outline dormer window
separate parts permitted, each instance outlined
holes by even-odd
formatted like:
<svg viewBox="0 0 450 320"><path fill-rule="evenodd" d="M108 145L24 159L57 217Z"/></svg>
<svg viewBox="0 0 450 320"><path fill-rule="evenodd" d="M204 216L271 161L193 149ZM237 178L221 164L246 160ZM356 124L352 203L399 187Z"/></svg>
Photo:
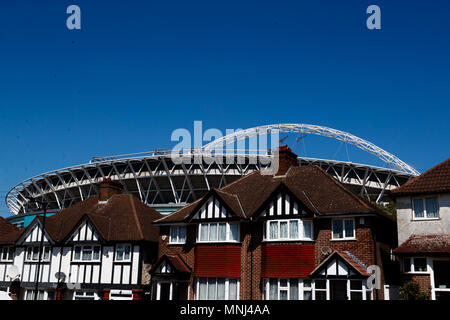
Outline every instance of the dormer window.
<svg viewBox="0 0 450 320"><path fill-rule="evenodd" d="M414 219L417 220L435 219L439 218L439 215L438 210L439 212L438 202L436 197L429 197L427 198L419 198L413 199L413 209Z"/></svg>

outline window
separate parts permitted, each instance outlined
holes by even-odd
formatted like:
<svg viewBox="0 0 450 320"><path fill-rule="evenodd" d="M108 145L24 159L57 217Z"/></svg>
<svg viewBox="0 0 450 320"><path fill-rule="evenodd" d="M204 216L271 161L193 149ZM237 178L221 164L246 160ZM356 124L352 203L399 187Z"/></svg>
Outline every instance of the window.
<svg viewBox="0 0 450 320"><path fill-rule="evenodd" d="M336 219L332 220L332 239L355 239L355 230L354 219Z"/></svg>
<svg viewBox="0 0 450 320"><path fill-rule="evenodd" d="M0 259L0 261L11 261L13 260L14 252L14 247L10 246L9 247L5 247L1 248Z"/></svg>
<svg viewBox="0 0 450 320"><path fill-rule="evenodd" d="M184 244L186 241L186 227L184 226L171 226L170 229L170 239L169 243L174 244Z"/></svg>
<svg viewBox="0 0 450 320"><path fill-rule="evenodd" d="M413 199L413 203L414 219L435 219L439 217L439 212L438 202L436 197L431 197L427 198L421 198Z"/></svg>
<svg viewBox="0 0 450 320"><path fill-rule="evenodd" d="M30 262L37 262L39 259L39 246L31 246L26 248L26 254L25 261ZM51 248L47 246L43 246L43 253L41 257L41 261L48 261L50 260Z"/></svg>
<svg viewBox="0 0 450 320"><path fill-rule="evenodd" d="M84 245L86 246L75 246L74 248L73 261L80 262L91 262L100 261L100 256L101 248L102 247L98 246Z"/></svg>
<svg viewBox="0 0 450 320"><path fill-rule="evenodd" d="M37 294L36 300L47 300L48 298L47 292L44 290L40 290L36 291L36 290L27 289L25 292L24 300L35 300L35 295Z"/></svg>
<svg viewBox="0 0 450 320"><path fill-rule="evenodd" d="M299 283L300 279L265 279L265 296L267 300L299 300Z"/></svg>
<svg viewBox="0 0 450 320"><path fill-rule="evenodd" d="M271 241L290 240L312 240L312 221L308 220L292 219L287 220L268 220L266 223L264 233L265 240Z"/></svg>
<svg viewBox="0 0 450 320"><path fill-rule="evenodd" d="M75 291L73 296L73 300L97 300L99 299L97 294L93 291Z"/></svg>
<svg viewBox="0 0 450 320"><path fill-rule="evenodd" d="M411 262L409 257L405 258L403 258L403 272L410 272L411 270Z"/></svg>
<svg viewBox="0 0 450 320"><path fill-rule="evenodd" d="M427 267L426 258L415 258L413 259L414 265L414 271L417 272L425 272L427 271Z"/></svg>
<svg viewBox="0 0 450 320"><path fill-rule="evenodd" d="M130 261L131 259L131 245L127 244L116 245L116 250L115 261Z"/></svg>
<svg viewBox="0 0 450 320"><path fill-rule="evenodd" d="M307 279L306 279L304 280L303 281L303 300L312 300L312 289L311 280Z"/></svg>
<svg viewBox="0 0 450 320"><path fill-rule="evenodd" d="M198 278L196 286L197 287L196 294L196 300L237 300L239 295L238 286L239 288L239 280L236 278Z"/></svg>
<svg viewBox="0 0 450 320"><path fill-rule="evenodd" d="M403 272L419 272L424 273L422 272L427 272L427 263L426 258L422 257L410 258L411 257L407 257L403 258Z"/></svg>
<svg viewBox="0 0 450 320"><path fill-rule="evenodd" d="M363 292L364 292L361 280L350 280L350 299L353 300L363 300Z"/></svg>
<svg viewBox="0 0 450 320"><path fill-rule="evenodd" d="M238 224L234 223L201 223L198 230L199 234L197 240L199 242L236 242L240 241L239 236L239 228Z"/></svg>
<svg viewBox="0 0 450 320"><path fill-rule="evenodd" d="M315 280L315 300L326 300L327 292L326 280Z"/></svg>

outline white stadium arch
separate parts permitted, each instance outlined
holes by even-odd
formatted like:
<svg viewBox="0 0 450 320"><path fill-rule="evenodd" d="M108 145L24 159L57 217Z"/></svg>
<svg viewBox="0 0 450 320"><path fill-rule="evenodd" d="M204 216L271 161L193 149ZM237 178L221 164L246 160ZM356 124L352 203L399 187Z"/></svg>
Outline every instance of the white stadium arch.
<svg viewBox="0 0 450 320"><path fill-rule="evenodd" d="M11 212L17 215L23 215L37 209L37 204L29 199L47 202L49 210L58 211L98 193L96 184L106 178L119 181L123 186L125 192L135 194L143 201L152 206L161 208L165 207L176 208L195 200L212 188L219 188L251 172L264 168L268 162L260 161L261 156L244 152L234 156L235 162L225 161L221 162L192 161L188 164L184 163L177 164L172 161L173 152L166 150L156 150L148 152L93 158L89 163L60 169L35 176L19 183L10 190L6 196L5 201ZM355 146L379 158L392 168L387 168L336 160L298 157L298 165L318 165L338 180L345 184L353 191L362 196L375 196L377 202L384 200L388 190L398 187L420 173L416 170L392 154L363 139L346 132L326 127L306 124L275 124L242 130L215 140L199 149L190 150L187 156L193 158L208 154L222 146L275 130L280 132L310 134L333 138Z"/></svg>

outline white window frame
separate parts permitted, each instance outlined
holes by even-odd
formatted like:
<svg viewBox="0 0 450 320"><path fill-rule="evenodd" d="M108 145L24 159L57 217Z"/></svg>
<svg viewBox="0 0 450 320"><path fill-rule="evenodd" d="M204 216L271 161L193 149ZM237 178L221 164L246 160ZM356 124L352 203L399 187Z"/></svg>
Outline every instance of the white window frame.
<svg viewBox="0 0 450 320"><path fill-rule="evenodd" d="M76 245L73 247L72 262L90 263L88 262L99 262L101 261L102 253L102 246L100 245ZM87 247L91 247L92 254L90 260L83 260L83 250ZM98 247L99 249L99 255L98 259L94 259L94 247ZM77 259L75 256L76 248L80 248L80 257Z"/></svg>
<svg viewBox="0 0 450 320"><path fill-rule="evenodd" d="M232 280L236 280L236 300L239 300L240 296L240 278L224 278L218 277L220 278L214 277L199 277L194 281L196 281L195 286L196 290L195 291L195 300L200 300L199 297L199 293L200 295L199 289L200 279L206 279L207 286L206 287L206 295L207 299L205 300L208 300L209 294L208 292L209 288L209 279L215 279L216 283L215 285L216 291L216 298L217 296L217 290L218 284L217 286L218 279L224 279L225 281L225 292L224 294L225 300L229 300L229 281Z"/></svg>
<svg viewBox="0 0 450 320"><path fill-rule="evenodd" d="M314 241L314 225L312 219L271 219L265 221L264 226L263 241L269 242L284 241ZM297 221L298 225L298 238L290 238L290 221ZM278 236L275 240L270 238L270 223L277 223L278 232ZM311 238L304 238L304 222L310 222L310 226L311 230L310 229ZM288 229L287 234L287 238L281 238L281 222L287 222L287 227Z"/></svg>
<svg viewBox="0 0 450 320"><path fill-rule="evenodd" d="M331 220L331 241L339 241L356 240L356 226L355 219L353 218L336 218ZM343 235L343 237L341 238L335 238L334 235L334 221L342 221ZM353 221L353 235L352 237L348 237L346 236L345 223L346 219L347 221L349 220Z"/></svg>
<svg viewBox="0 0 450 320"><path fill-rule="evenodd" d="M39 250L40 246L38 245L34 245L36 246L27 246L25 250L25 262L38 262L39 260ZM41 262L49 262L52 254L52 250L50 246L43 246L42 249ZM37 254L36 258L32 257L34 256L34 249L37 248ZM49 252L49 254L47 258L45 257L45 253L47 249ZM28 256L29 250L31 254L31 258L28 257Z"/></svg>
<svg viewBox="0 0 450 320"><path fill-rule="evenodd" d="M161 284L164 283L169 283L170 285L169 300L173 300L173 293L174 285L173 281L158 281L157 283L156 296L156 300L160 300L161 296Z"/></svg>
<svg viewBox="0 0 450 320"><path fill-rule="evenodd" d="M412 213L412 220L416 221L433 220L439 220L440 218L440 214L439 197L437 196L430 196L426 197L413 197L411 201ZM436 199L437 211L437 217L428 217L427 209L426 204L426 199L430 199L428 198L432 198ZM416 217L415 212L414 204L415 200L422 200L424 212L424 217Z"/></svg>
<svg viewBox="0 0 450 320"><path fill-rule="evenodd" d="M117 244L115 248L115 252L114 259L115 262L130 262L132 257L132 250L133 248L131 244L127 243L123 243L121 244ZM125 251L126 253L125 247L129 247L129 255L128 259L125 259ZM117 254L121 251L123 251L123 258L121 259L118 258L119 255Z"/></svg>
<svg viewBox="0 0 450 320"><path fill-rule="evenodd" d="M133 300L133 294L132 290L110 290L109 299L110 300Z"/></svg>
<svg viewBox="0 0 450 320"><path fill-rule="evenodd" d="M197 233L197 243L240 243L240 225L239 223L222 222L203 222L205 223L200 223L198 224ZM224 223L226 226L226 240L218 240L218 236L219 224L223 224ZM215 224L217 229L217 239L215 240L209 240L210 230L212 224ZM202 225L208 225L208 235L207 240L201 240L201 233ZM238 239L236 240L231 239L231 225L237 225L237 229Z"/></svg>
<svg viewBox="0 0 450 320"><path fill-rule="evenodd" d="M34 293L36 290L27 288L24 293L23 300L27 300L30 301L35 300L34 297ZM48 290L38 289L38 296L39 294L39 293L43 293L43 299L36 299L39 300L48 300ZM27 297L30 292L31 294L31 299L27 299Z"/></svg>
<svg viewBox="0 0 450 320"><path fill-rule="evenodd" d="M401 266L403 273L414 274L429 274L431 270L429 265L428 260L426 257L414 256L412 257L404 257ZM426 270L424 271L415 271L415 266L414 259L416 259L419 258L425 259L426 266ZM407 262L409 258L410 271L405 271L404 267L405 259Z"/></svg>
<svg viewBox="0 0 450 320"><path fill-rule="evenodd" d="M1 248L0 257L0 261L3 262L12 262L14 258L15 251L13 246L4 246ZM4 259L3 257L6 253L6 258Z"/></svg>
<svg viewBox="0 0 450 320"><path fill-rule="evenodd" d="M427 257L427 265L429 265L431 270L430 272L431 292L432 296L432 300L436 300L436 292L450 292L450 288L440 288L435 286L435 271L434 262L437 261L448 261L449 259L445 257L444 258L434 257Z"/></svg>
<svg viewBox="0 0 450 320"><path fill-rule="evenodd" d="M169 244L185 244L186 242L187 233L187 229L185 225L181 225L179 226L170 226L169 235ZM185 233L184 240L180 240L180 229L184 229L184 235ZM172 231L175 230L176 230L176 237L175 241L173 241L172 236Z"/></svg>
<svg viewBox="0 0 450 320"><path fill-rule="evenodd" d="M75 290L73 294L72 300L100 300L100 297L99 297L97 292L96 291L86 290ZM92 292L92 297L91 295L87 296L88 292L90 295Z"/></svg>
<svg viewBox="0 0 450 320"><path fill-rule="evenodd" d="M277 282L277 299L274 300L280 300L281 295L281 291L286 291L287 289L287 300L291 300L291 281L297 281L297 295L298 299L294 301L301 300L303 300L304 297L303 292L303 279L297 278L267 278L265 279L264 280L264 290L263 294L264 296L263 300L270 300L270 281L272 280L276 280ZM281 287L281 281L286 279L287 283L287 287ZM311 291L311 286L310 289L306 291Z"/></svg>

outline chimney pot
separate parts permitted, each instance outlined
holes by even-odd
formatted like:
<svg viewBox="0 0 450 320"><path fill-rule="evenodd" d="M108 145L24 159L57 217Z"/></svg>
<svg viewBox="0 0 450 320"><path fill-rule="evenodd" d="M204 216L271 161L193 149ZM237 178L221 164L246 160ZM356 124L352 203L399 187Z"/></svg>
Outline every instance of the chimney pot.
<svg viewBox="0 0 450 320"><path fill-rule="evenodd" d="M279 168L277 174L276 173L277 176L285 174L291 166L298 166L298 162L297 155L291 151L291 149L285 144L280 146L278 151L279 163Z"/></svg>
<svg viewBox="0 0 450 320"><path fill-rule="evenodd" d="M105 202L110 199L110 198L116 194L121 194L123 189L122 185L118 182L117 181L113 181L109 178L106 178L98 185L99 189L99 202Z"/></svg>

